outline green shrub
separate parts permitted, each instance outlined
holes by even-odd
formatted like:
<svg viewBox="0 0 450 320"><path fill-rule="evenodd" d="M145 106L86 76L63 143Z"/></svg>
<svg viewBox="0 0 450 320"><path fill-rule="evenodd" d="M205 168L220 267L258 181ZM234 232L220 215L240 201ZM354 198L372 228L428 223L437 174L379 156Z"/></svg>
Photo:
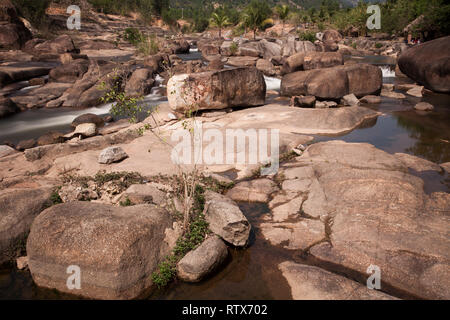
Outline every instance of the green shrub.
<svg viewBox="0 0 450 320"><path fill-rule="evenodd" d="M238 49L238 47L237 43L233 42L230 46L230 51L232 55L235 55L237 53Z"/></svg>
<svg viewBox="0 0 450 320"><path fill-rule="evenodd" d="M383 47L383 44L381 43L376 43L375 46L375 48L379 49Z"/></svg>
<svg viewBox="0 0 450 320"><path fill-rule="evenodd" d="M144 37L140 31L136 28L131 28L129 27L124 30L124 34L123 35L124 39L134 45L136 45L144 40Z"/></svg>
<svg viewBox="0 0 450 320"><path fill-rule="evenodd" d="M34 28L39 28L43 26L47 23L46 9L47 9L51 1L49 0L12 0L12 2L16 8L19 14L29 21Z"/></svg>
<svg viewBox="0 0 450 320"><path fill-rule="evenodd" d="M300 40L304 41L308 41L313 42L316 40L315 33L311 31L299 31L298 35L299 33Z"/></svg>

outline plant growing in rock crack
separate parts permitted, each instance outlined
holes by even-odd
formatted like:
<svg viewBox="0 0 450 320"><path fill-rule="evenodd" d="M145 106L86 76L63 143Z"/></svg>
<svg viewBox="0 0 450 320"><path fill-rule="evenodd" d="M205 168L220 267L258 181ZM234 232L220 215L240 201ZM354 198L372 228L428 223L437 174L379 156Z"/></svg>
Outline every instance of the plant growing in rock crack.
<svg viewBox="0 0 450 320"><path fill-rule="evenodd" d="M192 205L190 209L192 211L189 217L189 222L187 226L184 230L184 234L178 239L171 255L165 258L165 260L158 265L157 271L153 272L151 277L153 282L158 288L162 288L172 281L176 276L176 264L190 251L194 249L203 242L209 231L208 224L205 219L205 211L206 211L204 199L204 188L197 184L195 187L193 201Z"/></svg>
<svg viewBox="0 0 450 320"><path fill-rule="evenodd" d="M105 91L104 95L99 99L104 103L112 103L110 111L114 116L120 116L127 117L131 123L136 123L138 120L138 115L143 112L143 106L140 102L143 100L143 96L134 97L126 94L124 90L127 81L128 73L116 68L112 73L107 75L108 81L102 81L99 86L99 90Z"/></svg>
<svg viewBox="0 0 450 320"><path fill-rule="evenodd" d="M178 174L177 175L178 184L180 188L179 192L183 199L184 205L184 211L182 215L183 223L183 232L181 236L177 241L171 255L164 260L158 267L158 270L152 274L152 282L160 288L168 284L176 275L176 263L188 252L194 249L203 242L208 231L208 225L205 219L205 214L207 210L205 206L204 191L202 184L202 178L198 171L196 162L191 169L183 168L182 163L177 163ZM187 94L184 90L180 92L181 98L185 101L185 105L187 106L185 114L188 119L183 120L182 125L183 129L188 131L192 139L194 139L195 131L195 116L198 109L197 104L199 97L194 96L192 103L187 103L186 99Z"/></svg>

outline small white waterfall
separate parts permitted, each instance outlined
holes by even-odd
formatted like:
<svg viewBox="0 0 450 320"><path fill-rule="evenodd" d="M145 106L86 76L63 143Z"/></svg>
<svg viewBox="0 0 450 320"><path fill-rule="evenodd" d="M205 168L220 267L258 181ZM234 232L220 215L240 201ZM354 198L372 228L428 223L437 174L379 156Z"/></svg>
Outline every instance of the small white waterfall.
<svg viewBox="0 0 450 320"><path fill-rule="evenodd" d="M264 76L264 77L266 84L266 88L267 90L271 90L280 91L281 85L281 80L277 78Z"/></svg>
<svg viewBox="0 0 450 320"><path fill-rule="evenodd" d="M390 66L380 66L381 71L382 69L383 78L394 78L395 76L395 69Z"/></svg>

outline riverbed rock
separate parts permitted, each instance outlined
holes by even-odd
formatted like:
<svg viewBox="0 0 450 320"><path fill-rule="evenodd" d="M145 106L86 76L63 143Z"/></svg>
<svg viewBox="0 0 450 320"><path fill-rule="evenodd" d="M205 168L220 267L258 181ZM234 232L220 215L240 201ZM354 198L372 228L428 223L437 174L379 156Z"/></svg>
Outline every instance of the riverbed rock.
<svg viewBox="0 0 450 320"><path fill-rule="evenodd" d="M359 100L363 103L373 104L377 104L381 103L381 98L380 96L368 95L363 97Z"/></svg>
<svg viewBox="0 0 450 320"><path fill-rule="evenodd" d="M235 111L214 122L232 129L260 128L269 129L278 129L280 132L298 134L338 134L352 130L367 120L376 118L380 113L364 107L356 107L325 109L309 108L290 108L285 105L273 104L269 104L264 106Z"/></svg>
<svg viewBox="0 0 450 320"><path fill-rule="evenodd" d="M58 58L60 53L61 54L74 52L72 53L79 53L79 49L76 48L74 43L72 39L69 35L64 34L59 36L54 39L45 41L37 44L32 48L32 52L36 54L37 53L41 54L46 53L58 54Z"/></svg>
<svg viewBox="0 0 450 320"><path fill-rule="evenodd" d="M365 64L355 64L351 65L338 66L329 68L304 71L299 71L285 75L282 79L281 84L281 93L283 96L304 95L313 95L323 100L336 100L351 93L358 97L379 93L382 85L382 73L379 67Z"/></svg>
<svg viewBox="0 0 450 320"><path fill-rule="evenodd" d="M450 92L450 36L447 36L420 44L409 49L402 53L399 58L398 63L400 70L410 78L429 89L436 92L446 93Z"/></svg>
<svg viewBox="0 0 450 320"><path fill-rule="evenodd" d="M291 98L290 105L290 106L304 108L314 108L316 104L316 98L313 96L294 96Z"/></svg>
<svg viewBox="0 0 450 320"><path fill-rule="evenodd" d="M403 162L405 166L414 170L418 172L427 171L436 171L440 173L441 169L439 165L425 159L420 158L415 156L403 153L395 153L395 155L399 160Z"/></svg>
<svg viewBox="0 0 450 320"><path fill-rule="evenodd" d="M282 48L279 43L269 41L266 39L262 39L259 43L260 50L262 58L269 61L274 57L281 57L282 49Z"/></svg>
<svg viewBox="0 0 450 320"><path fill-rule="evenodd" d="M154 83L154 79L152 78L152 74L153 74L152 70L145 68L135 70L127 82L125 88L125 93L129 96L133 97L137 97L149 94Z"/></svg>
<svg viewBox="0 0 450 320"><path fill-rule="evenodd" d="M228 59L227 64L232 66L239 67L255 67L258 59L258 57L248 56L234 56L229 58Z"/></svg>
<svg viewBox="0 0 450 320"><path fill-rule="evenodd" d="M227 242L235 246L240 247L246 246L248 243L251 227L251 226L247 219L234 201L227 197L211 191L205 191L205 205L207 209L205 215L206 221L208 222L210 230Z"/></svg>
<svg viewBox="0 0 450 320"><path fill-rule="evenodd" d="M70 139L74 137L81 137L86 138L95 136L97 133L97 126L93 123L84 123L77 125L74 131L68 134L64 135L64 138Z"/></svg>
<svg viewBox="0 0 450 320"><path fill-rule="evenodd" d="M49 74L49 80L55 82L73 83L77 80L81 78L88 70L89 66L89 61L84 59L78 59L69 63L61 65L51 70Z"/></svg>
<svg viewBox="0 0 450 320"><path fill-rule="evenodd" d="M421 103L417 103L414 107L414 109L421 111L430 111L434 110L434 106L429 103L425 102L419 102Z"/></svg>
<svg viewBox="0 0 450 320"><path fill-rule="evenodd" d="M132 204L153 204L160 205L164 203L166 199L166 194L158 189L154 185L148 184L132 184L127 190L122 193L120 197L119 202L124 202L128 199Z"/></svg>
<svg viewBox="0 0 450 320"><path fill-rule="evenodd" d="M52 131L45 134L38 138L37 143L38 146L43 146L47 145L56 144L64 142L64 135L58 132Z"/></svg>
<svg viewBox="0 0 450 320"><path fill-rule="evenodd" d="M274 76L276 73L276 71L273 64L269 61L264 59L258 59L256 64L256 68L262 72L263 72L264 75L269 76Z"/></svg>
<svg viewBox="0 0 450 320"><path fill-rule="evenodd" d="M20 110L17 106L11 99L7 98L0 98L0 119L7 116L11 115L20 111Z"/></svg>
<svg viewBox="0 0 450 320"><path fill-rule="evenodd" d="M16 265L18 270L22 270L27 268L28 266L28 258L27 256L23 256L16 259Z"/></svg>
<svg viewBox="0 0 450 320"><path fill-rule="evenodd" d="M27 243L27 251L30 271L36 285L93 299L133 299L152 286L152 273L173 247L178 236L169 213L154 206L144 205L125 207L118 207L102 204L86 202L71 202L54 206L41 213L33 223ZM70 274L66 274L69 266L76 266L80 268L81 288L69 289L67 285Z"/></svg>
<svg viewBox="0 0 450 320"><path fill-rule="evenodd" d="M26 108L30 109L40 107L45 107L52 103L52 102L60 97L71 87L71 83L51 82L37 88L32 89L24 94L22 95L16 95L10 98L15 103L22 108Z"/></svg>
<svg viewBox="0 0 450 320"><path fill-rule="evenodd" d="M407 91L407 94L415 97L419 97L419 98L423 97L424 89L424 87L422 86L416 86Z"/></svg>
<svg viewBox="0 0 450 320"><path fill-rule="evenodd" d="M180 279L187 282L198 282L213 272L224 262L228 255L228 251L226 246L222 240L214 235L208 237L200 246L186 254L177 264L177 274Z"/></svg>
<svg viewBox="0 0 450 320"><path fill-rule="evenodd" d="M17 151L13 148L7 145L0 145L0 158L8 156L16 153Z"/></svg>
<svg viewBox="0 0 450 320"><path fill-rule="evenodd" d="M291 73L297 71L303 70L303 69L304 58L306 54L305 52L301 52L292 55L287 58L284 63L282 69L282 74L286 74Z"/></svg>
<svg viewBox="0 0 450 320"><path fill-rule="evenodd" d="M51 204L49 200L51 193L51 189L47 188L41 188L37 189L9 189L0 191L0 264L1 264L15 257L17 253L24 249L23 246L33 221L38 214Z"/></svg>
<svg viewBox="0 0 450 320"><path fill-rule="evenodd" d="M96 125L97 127L101 127L104 126L104 122L103 118L95 114L89 113L85 113L87 114L83 114L77 117L72 121L71 126L75 128L76 127L81 124L86 123L92 123Z"/></svg>
<svg viewBox="0 0 450 320"><path fill-rule="evenodd" d="M35 139L30 139L26 140L21 140L16 146L16 150L22 151L27 149L34 148L36 145L37 144Z"/></svg>
<svg viewBox="0 0 450 320"><path fill-rule="evenodd" d="M324 42L327 41L331 41L336 43L342 40L343 38L341 34L336 30L330 29L323 31L322 41Z"/></svg>
<svg viewBox="0 0 450 320"><path fill-rule="evenodd" d="M288 282L291 289L291 293L294 300L392 300L396 298L376 290L370 290L364 285L347 278L327 271L318 267L301 264L296 263L292 261L286 261L278 265L278 267Z"/></svg>
<svg viewBox="0 0 450 320"><path fill-rule="evenodd" d="M98 161L99 163L104 164L110 164L115 162L119 162L128 157L128 156L122 148L117 146L112 146L114 147L109 147L102 150L99 156Z"/></svg>
<svg viewBox="0 0 450 320"><path fill-rule="evenodd" d="M345 106L355 106L359 105L359 101L357 97L353 94L351 94L344 96L341 100L341 104Z"/></svg>
<svg viewBox="0 0 450 320"><path fill-rule="evenodd" d="M390 91L383 89L380 94L381 96L394 99L404 99L407 97L404 94L393 91Z"/></svg>
<svg viewBox="0 0 450 320"><path fill-rule="evenodd" d="M303 69L306 70L319 69L332 67L342 65L344 64L344 62L342 54L337 52L309 52L304 55L303 61Z"/></svg>
<svg viewBox="0 0 450 320"><path fill-rule="evenodd" d="M194 105L198 110L219 109L223 109L231 107L249 107L261 105L265 103L266 86L263 74L255 68L237 68L235 69L229 69L213 72L206 72L194 74L186 74L173 76L169 81L167 85L168 98L170 106L174 111L183 112L190 110Z"/></svg>
<svg viewBox="0 0 450 320"><path fill-rule="evenodd" d="M448 173L450 173L450 162L448 162L444 163L440 164L440 165L443 169L445 171Z"/></svg>
<svg viewBox="0 0 450 320"><path fill-rule="evenodd" d="M103 81L107 85L111 85L113 76L115 74L114 69L118 66L114 63L101 60L90 60L89 70L84 74L82 78L76 81L64 94L61 98L63 108L64 107L73 107L84 108L98 105L102 103L101 98L105 95L105 90L100 89L100 85ZM125 75L126 71L116 73L119 75ZM110 78L107 76L111 74Z"/></svg>
<svg viewBox="0 0 450 320"><path fill-rule="evenodd" d="M310 145L300 158L296 159L295 165L311 167L314 173L307 197L301 206L302 216L312 219L320 218L328 227L329 242L322 242L312 246L309 250L310 254L321 261L334 264L365 276L369 265L377 265L381 270L382 282L413 297L433 299L446 299L450 297L448 272L450 264L450 244L448 237L450 194L444 192L424 193L424 180L409 173L407 166L397 157L380 150L366 143L346 143L342 141L328 141Z"/></svg>
<svg viewBox="0 0 450 320"><path fill-rule="evenodd" d="M236 201L249 202L268 202L270 195L278 190L277 186L272 180L268 179L255 179L257 180L246 181L240 182L230 190L227 192L227 196L232 199Z"/></svg>

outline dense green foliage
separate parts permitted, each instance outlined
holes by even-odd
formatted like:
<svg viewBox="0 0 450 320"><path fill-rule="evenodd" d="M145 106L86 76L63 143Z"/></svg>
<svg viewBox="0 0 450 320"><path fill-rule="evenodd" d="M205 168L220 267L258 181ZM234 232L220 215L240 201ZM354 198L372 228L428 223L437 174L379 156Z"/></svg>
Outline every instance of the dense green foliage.
<svg viewBox="0 0 450 320"><path fill-rule="evenodd" d="M145 21L149 21L155 17L161 17L168 25L178 28L177 20L183 19L188 21L188 25L184 27L183 32L203 32L209 27L218 27L220 31L226 26L234 26L234 34L241 34L248 29L252 30L256 34L257 29L262 29L264 24L268 27L267 18L276 17L284 23L289 22L295 25L308 23L320 30L330 27L346 32L350 30L358 31L360 35L364 35L368 32L386 32L392 34L402 34L405 28L416 19L422 17L407 30L428 39L450 34L450 3L445 0L389 0L381 1L331 0L206 0L87 0L95 9L104 13L125 14L132 12L139 12ZM46 21L45 12L51 0L12 0L19 12L36 27L45 26ZM371 3L378 3L381 8L381 30L367 30L366 23L368 17L367 6ZM60 3L65 0L53 0Z"/></svg>
<svg viewBox="0 0 450 320"><path fill-rule="evenodd" d="M51 1L49 0L12 0L12 2L15 6L20 15L29 21L34 26L38 28L43 26L46 22L46 16L45 12L49 5Z"/></svg>

